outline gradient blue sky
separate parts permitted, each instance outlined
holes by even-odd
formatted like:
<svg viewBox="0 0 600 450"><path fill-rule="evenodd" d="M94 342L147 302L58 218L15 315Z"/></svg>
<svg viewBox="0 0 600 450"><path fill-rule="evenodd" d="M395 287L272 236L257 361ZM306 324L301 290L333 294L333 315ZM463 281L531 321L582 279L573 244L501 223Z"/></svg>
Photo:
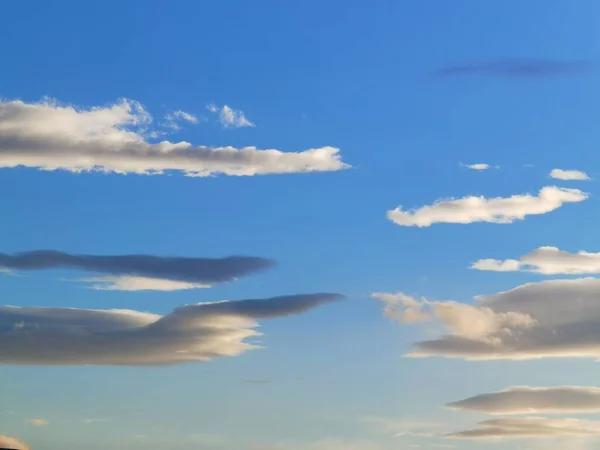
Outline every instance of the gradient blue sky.
<svg viewBox="0 0 600 450"><path fill-rule="evenodd" d="M61 306L104 309L119 308L165 313L182 304L310 292L341 292L349 299L302 315L260 323L266 349L206 363L163 368L0 366L0 433L20 437L34 449L169 448L227 449L278 448L384 450L451 443L465 449L488 447L489 443L452 441L413 436L397 438L365 423L365 417L442 423L445 430L468 428L485 416L443 410L443 403L515 385L590 385L597 381L600 369L589 360L471 362L438 358L414 360L401 355L426 332L386 320L370 292L399 292L469 302L474 295L499 292L542 277L535 274L469 271L472 262L482 258L514 258L546 244L569 250L600 251L596 184L585 184L590 200L510 224L435 225L429 228L399 227L386 219L385 212L401 204L410 209L444 198L475 194L493 197L536 192L543 186L557 184L547 176L552 168L576 168L597 178L600 171L599 141L600 87L597 71L550 77L432 76L436 70L457 64L518 58L600 62L600 3L593 0L413 1L282 2L258 1L7 2L0 7L0 98L36 102L45 96L80 106L106 106L124 97L139 101L156 118L178 109L209 118L168 138L213 146L249 146L295 151L324 146L336 146L352 169L326 173L202 178L51 172L26 168L0 169L0 252L10 253L44 248L88 254L148 254L216 257L241 254L273 258L280 263L276 269L211 289L164 292L93 291L63 280L81 275L60 271L1 277L3 303L22 306ZM241 109L256 126L225 130L205 109L211 103ZM500 170L473 171L459 165L483 162L501 166ZM498 448L525 448L520 440L495 443ZM33 427L26 418L47 419L49 426ZM267 384L245 384L252 379L270 380ZM83 425L83 419L106 419Z"/></svg>

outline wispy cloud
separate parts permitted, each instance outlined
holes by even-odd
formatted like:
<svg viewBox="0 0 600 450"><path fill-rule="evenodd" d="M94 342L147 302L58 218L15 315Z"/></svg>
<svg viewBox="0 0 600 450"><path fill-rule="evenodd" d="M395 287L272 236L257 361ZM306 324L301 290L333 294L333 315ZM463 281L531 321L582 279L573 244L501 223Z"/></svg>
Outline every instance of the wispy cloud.
<svg viewBox="0 0 600 450"><path fill-rule="evenodd" d="M573 170L553 169L549 175L552 178L568 181L589 181L590 177L583 171Z"/></svg>
<svg viewBox="0 0 600 450"><path fill-rule="evenodd" d="M592 253L585 251L580 251L576 253L572 253L549 246L542 246L518 259L508 259L504 260L490 259L481 259L473 263L470 268L485 271L508 272L520 271L537 273L545 275L570 274L600 274L600 253Z"/></svg>
<svg viewBox="0 0 600 450"><path fill-rule="evenodd" d="M207 108L210 112L218 115L221 125L225 128L232 128L253 127L255 126L252 122L248 120L244 112L240 110L231 108L227 104L220 107L213 104L208 104Z"/></svg>
<svg viewBox="0 0 600 450"><path fill-rule="evenodd" d="M407 211L403 210L401 206L387 212L388 219L401 226L408 226L427 227L437 223L445 223L466 224L480 222L507 224L519 220L523 220L526 216L545 214L560 208L563 204L580 202L588 198L588 194L577 189L569 189L550 186L541 189L537 196L529 194L514 195L506 198L486 198L482 196L470 196L457 199L440 199L430 205Z"/></svg>
<svg viewBox="0 0 600 450"><path fill-rule="evenodd" d="M434 74L441 77L474 76L474 75L485 76L513 78L537 78L564 75L569 75L585 73L595 68L594 64L587 61L566 61L542 59L504 59L504 60L484 62L475 62L471 63L454 65L439 69Z"/></svg>
<svg viewBox="0 0 600 450"><path fill-rule="evenodd" d="M187 142L172 142L165 140L155 143L148 142L145 137L152 134L151 129L152 117L140 103L130 100L122 100L110 106L85 109L64 106L56 102L27 103L20 101L0 101L0 168L28 167L51 171L60 169L75 172L96 171L125 174L162 174L168 171L178 171L190 176L209 176L217 174L248 176L261 174L323 172L342 170L350 166L342 162L338 148L330 147L315 148L297 152L285 152L275 149L260 150L255 147L244 148L195 146ZM243 126L245 119L239 114L221 110L224 120L232 126Z"/></svg>
<svg viewBox="0 0 600 450"><path fill-rule="evenodd" d="M46 420L41 418L30 418L32 419L27 419L27 422L32 425L35 426L39 427L42 426L48 426L49 424L50 423Z"/></svg>
<svg viewBox="0 0 600 450"><path fill-rule="evenodd" d="M261 347L245 340L262 335L256 329L258 319L268 319L302 313L316 307L343 298L337 294L300 294L273 298L195 304L181 307L164 316L131 310L98 310L67 308L50 308L0 307L0 364L49 365L159 365L209 361L218 357L232 356Z"/></svg>
<svg viewBox="0 0 600 450"><path fill-rule="evenodd" d="M180 123L183 122L194 125L199 123L199 119L196 115L180 110L176 110L165 115L163 126L170 129L175 130L181 129Z"/></svg>
<svg viewBox="0 0 600 450"><path fill-rule="evenodd" d="M224 258L168 257L152 255L77 255L51 250L40 250L14 254L0 254L0 267L14 271L27 271L64 268L105 274L109 276L86 278L78 280L93 283L91 288L103 290L162 290L162 291L208 287L215 284L233 281L242 276L247 276L273 267L275 262L266 258L238 256Z"/></svg>

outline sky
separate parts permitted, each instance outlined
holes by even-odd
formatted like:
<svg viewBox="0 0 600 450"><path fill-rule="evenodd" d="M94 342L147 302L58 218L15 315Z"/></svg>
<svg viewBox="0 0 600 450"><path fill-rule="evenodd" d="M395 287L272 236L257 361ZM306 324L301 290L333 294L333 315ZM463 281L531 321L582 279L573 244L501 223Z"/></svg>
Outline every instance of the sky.
<svg viewBox="0 0 600 450"><path fill-rule="evenodd" d="M0 95L0 290L0 446L19 449L378 450L415 449L593 449L600 445L600 332L600 241L597 237L600 116L600 3L588 0L364 2L204 1L46 2L31 0L2 5Z"/></svg>

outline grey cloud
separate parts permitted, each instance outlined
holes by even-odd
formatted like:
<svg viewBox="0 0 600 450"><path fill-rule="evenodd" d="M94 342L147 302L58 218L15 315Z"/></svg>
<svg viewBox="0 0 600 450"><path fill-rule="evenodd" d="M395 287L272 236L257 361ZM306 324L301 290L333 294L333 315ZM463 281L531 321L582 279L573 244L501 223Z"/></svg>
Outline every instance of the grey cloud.
<svg viewBox="0 0 600 450"><path fill-rule="evenodd" d="M541 387L518 386L505 389L497 392L482 394L459 401L449 403L445 406L453 409L482 412L495 415L496 414L511 415L537 413L549 414L554 413L591 413L600 411L600 387L565 386Z"/></svg>
<svg viewBox="0 0 600 450"><path fill-rule="evenodd" d="M485 62L479 62L450 66L437 70L434 74L441 77L474 76L486 76L516 78L537 78L564 75L580 74L590 71L597 66L587 61L566 61L539 59L505 59L505 60Z"/></svg>
<svg viewBox="0 0 600 450"><path fill-rule="evenodd" d="M410 322L410 318L417 316L420 321L438 321L450 332L436 339L418 342L407 356L418 357L438 356L476 360L505 359L534 359L552 357L577 357L600 358L600 280L595 278L551 280L522 285L510 290L493 295L478 296L474 305L448 301L430 301L426 299L411 299L409 303L404 297L381 297L387 315L401 322Z"/></svg>
<svg viewBox="0 0 600 450"><path fill-rule="evenodd" d="M536 417L524 417L520 418L502 418L487 420L480 422L478 428L445 434L444 437L466 439L496 439L519 438L551 438L574 437L593 437L600 436L600 422L575 419L571 418L559 418L559 419Z"/></svg>
<svg viewBox="0 0 600 450"><path fill-rule="evenodd" d="M273 267L276 263L272 260L258 257L236 256L220 258L171 257L148 255L77 255L51 250L41 250L14 254L0 253L0 267L16 271L27 271L51 269L73 269L110 275L114 277L85 279L81 281L104 282L109 283L112 287L127 289L126 281L138 281L129 285L129 290L140 288L168 290L189 287L199 287L232 281L239 277L249 275ZM183 283L165 283L166 281Z"/></svg>
<svg viewBox="0 0 600 450"><path fill-rule="evenodd" d="M194 304L181 307L164 316L129 310L92 310L68 308L26 308L6 306L0 308L0 364L27 365L161 365L208 361L217 357L232 356L260 347L245 340L260 335L256 328L258 319L268 319L302 313L310 309L343 298L338 294L304 294L269 298Z"/></svg>

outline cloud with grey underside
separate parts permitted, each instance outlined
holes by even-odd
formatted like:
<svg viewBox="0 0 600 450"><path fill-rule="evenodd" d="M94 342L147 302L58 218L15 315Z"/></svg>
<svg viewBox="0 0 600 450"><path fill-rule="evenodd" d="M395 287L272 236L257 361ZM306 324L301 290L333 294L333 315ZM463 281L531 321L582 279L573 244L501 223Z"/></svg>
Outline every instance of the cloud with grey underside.
<svg viewBox="0 0 600 450"><path fill-rule="evenodd" d="M234 256L222 258L172 257L149 255L80 255L51 250L40 250L13 254L0 253L0 267L16 272L52 269L71 269L106 275L105 277L82 279L96 284L91 285L96 289L127 290L170 290L195 288L233 281L239 277L250 275L271 268L276 264L273 260L258 257L242 256Z"/></svg>
<svg viewBox="0 0 600 450"><path fill-rule="evenodd" d="M247 341L262 335L257 330L259 319L269 319L299 314L316 307L343 299L340 294L322 293L318 294L301 294L267 298L192 304L180 307L165 315L129 310L102 310L67 308L25 307L0 306L0 365L126 365L133 366L166 365L209 361L219 357L234 356L250 350L262 348L259 343Z"/></svg>
<svg viewBox="0 0 600 450"><path fill-rule="evenodd" d="M591 71L597 66L588 61L571 61L540 59L531 58L527 59L518 59L514 58L495 61L479 62L452 65L439 69L434 72L434 76L445 77L472 76L484 76L514 78L535 78L579 74Z"/></svg>

